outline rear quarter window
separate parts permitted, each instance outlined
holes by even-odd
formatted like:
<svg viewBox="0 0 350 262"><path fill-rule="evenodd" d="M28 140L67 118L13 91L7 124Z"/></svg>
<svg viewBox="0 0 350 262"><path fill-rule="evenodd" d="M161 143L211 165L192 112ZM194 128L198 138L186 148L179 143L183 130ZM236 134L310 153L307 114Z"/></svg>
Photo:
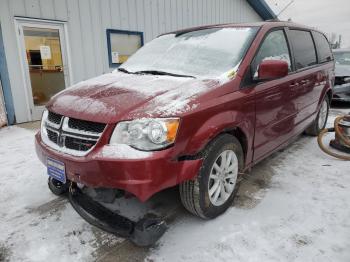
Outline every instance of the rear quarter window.
<svg viewBox="0 0 350 262"><path fill-rule="evenodd" d="M292 42L296 70L311 66L317 64L317 61L315 48L313 40L310 32L301 30L291 29L289 34L291 39L291 44Z"/></svg>
<svg viewBox="0 0 350 262"><path fill-rule="evenodd" d="M332 60L332 55L329 43L325 36L322 34L318 32L313 32L313 34L316 46L318 57L319 63L322 63L327 62Z"/></svg>

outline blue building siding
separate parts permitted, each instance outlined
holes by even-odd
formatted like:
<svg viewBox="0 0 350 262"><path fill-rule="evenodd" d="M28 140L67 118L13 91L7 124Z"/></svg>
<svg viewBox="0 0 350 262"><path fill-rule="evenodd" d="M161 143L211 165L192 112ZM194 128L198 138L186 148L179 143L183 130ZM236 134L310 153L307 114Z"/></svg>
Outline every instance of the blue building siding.
<svg viewBox="0 0 350 262"><path fill-rule="evenodd" d="M247 1L256 12L265 20L275 19L276 17L276 15L274 13L265 1L266 0L247 0Z"/></svg>
<svg viewBox="0 0 350 262"><path fill-rule="evenodd" d="M5 103L5 108L6 108L8 124L11 125L15 123L15 114L12 95L7 66L4 47L3 42L1 26L1 23L0 25L0 79L2 84Z"/></svg>

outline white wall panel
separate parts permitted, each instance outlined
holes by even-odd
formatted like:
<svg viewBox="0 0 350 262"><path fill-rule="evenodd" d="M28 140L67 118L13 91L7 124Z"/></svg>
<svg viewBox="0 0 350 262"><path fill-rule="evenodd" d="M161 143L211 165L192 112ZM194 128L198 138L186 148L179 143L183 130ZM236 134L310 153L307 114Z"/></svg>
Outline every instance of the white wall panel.
<svg viewBox="0 0 350 262"><path fill-rule="evenodd" d="M40 6L41 10L42 18L49 19L58 19L56 18L54 2L53 0L40 0Z"/></svg>
<svg viewBox="0 0 350 262"><path fill-rule="evenodd" d="M38 0L25 0L24 2L25 6L26 14L29 18L30 17L40 18L41 16L40 1Z"/></svg>
<svg viewBox="0 0 350 262"><path fill-rule="evenodd" d="M74 82L77 82L85 78L86 73L85 66L85 59L83 50L82 45L82 35L81 24L79 16L79 5L77 0L69 0L67 3L69 25L67 26L69 39L70 51L71 56L70 59L71 60L73 76L72 77Z"/></svg>
<svg viewBox="0 0 350 262"><path fill-rule="evenodd" d="M118 28L122 27L121 26L121 10L120 5L121 5L120 1L110 0L110 14L112 21L112 26Z"/></svg>
<svg viewBox="0 0 350 262"><path fill-rule="evenodd" d="M144 3L144 7L145 25L144 33L145 41L147 42L151 40L153 35L152 17L152 9L151 0L145 0Z"/></svg>
<svg viewBox="0 0 350 262"><path fill-rule="evenodd" d="M94 56L95 58L93 62L95 66L95 70L94 75L103 73L105 71L104 68L103 62L104 58L104 54L103 49L106 49L106 45L103 44L106 42L102 41L107 37L100 37L102 32L105 30L103 30L102 21L102 12L101 3L95 0L90 0L91 19L91 23L92 43ZM95 12L92 11L95 10Z"/></svg>
<svg viewBox="0 0 350 262"><path fill-rule="evenodd" d="M12 15L20 16L24 16L26 15L26 11L25 7L24 0L7 0L7 2L2 0L0 1L1 3L1 8L5 9L2 11L6 11L5 7L6 8L7 6L9 9L9 13L12 17Z"/></svg>
<svg viewBox="0 0 350 262"><path fill-rule="evenodd" d="M59 20L67 21L68 19L68 14L69 12L68 3L73 0L54 0L54 10L56 18L54 19ZM45 1L47 0L43 0L41 1Z"/></svg>
<svg viewBox="0 0 350 262"><path fill-rule="evenodd" d="M105 62L108 56L106 33L105 29L108 28L112 28L112 22L111 11L110 0L101 0L100 3L100 11L101 25L99 37L101 42L101 50L100 54L102 62L103 69L102 73L108 72L109 71L109 67L108 62Z"/></svg>
<svg viewBox="0 0 350 262"><path fill-rule="evenodd" d="M26 15L23 1L4 0L0 0L0 20L2 31L3 41L5 52L11 88L12 94L14 101L15 115L18 122L24 122L29 120L29 110L25 96L24 81L22 77L21 65L19 59L19 52L17 46L16 33L13 16L16 15L20 15L24 16Z"/></svg>
<svg viewBox="0 0 350 262"><path fill-rule="evenodd" d="M129 21L131 18L128 13L128 10L129 0L119 0L120 2L120 11L121 25L121 29L125 29L129 28Z"/></svg>
<svg viewBox="0 0 350 262"><path fill-rule="evenodd" d="M145 31L145 14L144 9L145 11L144 1L137 1L136 10L136 15L138 23L137 24L137 31Z"/></svg>

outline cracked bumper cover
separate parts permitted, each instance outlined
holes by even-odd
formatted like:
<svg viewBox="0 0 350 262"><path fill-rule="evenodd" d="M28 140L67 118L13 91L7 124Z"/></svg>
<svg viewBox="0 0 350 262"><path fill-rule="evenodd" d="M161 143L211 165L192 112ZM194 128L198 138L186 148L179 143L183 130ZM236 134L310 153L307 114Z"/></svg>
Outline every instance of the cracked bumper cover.
<svg viewBox="0 0 350 262"><path fill-rule="evenodd" d="M198 173L203 159L178 161L171 156L172 148L154 152L150 157L139 159L118 159L111 157L102 157L99 153L102 148L94 148L87 156L77 157L62 153L55 150L44 144L41 138L40 132L38 132L35 137L36 152L42 163L46 166L47 156L56 159L65 164L66 175L68 179L74 182L83 184L89 187L117 188L133 194L142 201L145 201L154 194L162 190L176 185L186 180L194 178Z"/></svg>
<svg viewBox="0 0 350 262"><path fill-rule="evenodd" d="M71 185L68 195L70 203L79 215L89 223L103 230L121 237L127 238L138 246L150 246L157 242L158 239L163 235L167 228L165 221L158 217L152 216L146 216L138 221L133 221L126 217L120 215L106 208L97 202L93 201L90 197L82 193L78 187Z"/></svg>

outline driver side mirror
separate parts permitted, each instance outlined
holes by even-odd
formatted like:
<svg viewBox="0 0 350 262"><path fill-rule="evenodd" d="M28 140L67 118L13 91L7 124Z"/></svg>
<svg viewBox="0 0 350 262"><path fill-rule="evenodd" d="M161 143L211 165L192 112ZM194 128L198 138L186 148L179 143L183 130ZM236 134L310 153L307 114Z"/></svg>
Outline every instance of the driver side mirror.
<svg viewBox="0 0 350 262"><path fill-rule="evenodd" d="M259 81L263 81L276 79L284 77L288 75L288 64L286 61L278 60L265 60L260 63L258 69L258 75L257 80Z"/></svg>

